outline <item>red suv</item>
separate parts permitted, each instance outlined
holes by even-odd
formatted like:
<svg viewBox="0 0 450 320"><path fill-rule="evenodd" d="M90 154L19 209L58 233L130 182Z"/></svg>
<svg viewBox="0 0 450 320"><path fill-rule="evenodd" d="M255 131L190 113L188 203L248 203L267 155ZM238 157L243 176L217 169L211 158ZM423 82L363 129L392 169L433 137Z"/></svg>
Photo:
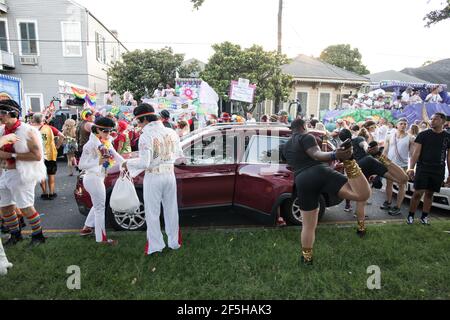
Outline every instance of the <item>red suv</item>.
<svg viewBox="0 0 450 320"><path fill-rule="evenodd" d="M291 135L290 127L280 124L261 123L242 125L225 124L207 127L193 132L183 138L181 142L185 158L183 164L175 166L178 194L178 203L180 211L193 209L230 206L251 213L261 221L272 225L276 224L277 214L279 208L283 217L292 224L300 225L302 221L294 190L294 174L280 156L280 146L287 142ZM116 230L145 230L145 218L143 205L136 213L113 212L109 205L109 197L118 175L118 168L109 173L105 181L107 193L107 219ZM87 215L92 205L90 197L83 187L83 172L79 177L74 194L81 214ZM326 207L334 206L342 202L339 198L324 193L320 202L320 219L323 215ZM138 195L143 204L142 187L144 174L134 179ZM324 132L310 131L315 137L321 142ZM337 162L329 163L337 170L342 170L342 167L337 167ZM327 151L335 149L332 144L328 142ZM135 152L126 157L136 157Z"/></svg>

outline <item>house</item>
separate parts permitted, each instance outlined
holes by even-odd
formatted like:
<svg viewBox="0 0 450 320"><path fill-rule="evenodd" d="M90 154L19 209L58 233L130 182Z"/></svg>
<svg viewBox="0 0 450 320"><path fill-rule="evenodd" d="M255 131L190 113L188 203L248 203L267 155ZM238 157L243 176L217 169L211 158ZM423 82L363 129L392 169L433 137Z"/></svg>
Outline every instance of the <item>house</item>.
<svg viewBox="0 0 450 320"><path fill-rule="evenodd" d="M107 74L108 67L117 60L128 50L118 39L117 33L109 29L90 12L82 6L71 0L0 0L0 72L17 78L21 78L23 87L23 106L24 112L31 110L35 112L41 111L49 104L53 97L60 97L60 88L57 82L71 83L79 89L88 90L97 94L97 101L102 101L103 95L109 88L109 80Z"/></svg>
<svg viewBox="0 0 450 320"><path fill-rule="evenodd" d="M308 116L313 115L318 118L323 112L333 109L341 104L343 99L358 92L359 88L370 83L368 78L332 65L315 58L304 55L299 55L289 64L282 66L283 72L292 76L294 81L290 100L299 100L304 113ZM284 105L283 109L288 111L289 103Z"/></svg>

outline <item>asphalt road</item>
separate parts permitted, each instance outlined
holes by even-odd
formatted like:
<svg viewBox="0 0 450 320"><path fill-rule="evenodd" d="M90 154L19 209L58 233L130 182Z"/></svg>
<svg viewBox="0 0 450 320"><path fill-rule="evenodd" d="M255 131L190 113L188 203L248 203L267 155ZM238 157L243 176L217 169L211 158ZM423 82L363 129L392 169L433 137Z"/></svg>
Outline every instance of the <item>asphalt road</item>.
<svg viewBox="0 0 450 320"><path fill-rule="evenodd" d="M59 160L56 182L56 192L58 196L55 200L49 201L45 201L40 198L41 192L40 186L36 186L36 197L35 208L41 213L43 226L47 230L75 232L83 226L85 219L79 212L74 198L73 193L76 182L76 176L70 177L66 163ZM184 213L180 216L180 225L186 227L219 227L242 226L262 226L259 222L249 217L236 213L231 209L212 209L208 210L191 211ZM385 200L384 193L374 189L372 200L372 204L367 206L366 209L369 221L394 221L405 220L408 212L409 200L406 200L402 208L402 215L394 217L389 216L386 211L381 210L380 207ZM344 212L344 202L338 206L327 209L324 217L321 223L343 223L355 220L353 213L348 213ZM450 213L444 210L432 208L431 219L450 219Z"/></svg>

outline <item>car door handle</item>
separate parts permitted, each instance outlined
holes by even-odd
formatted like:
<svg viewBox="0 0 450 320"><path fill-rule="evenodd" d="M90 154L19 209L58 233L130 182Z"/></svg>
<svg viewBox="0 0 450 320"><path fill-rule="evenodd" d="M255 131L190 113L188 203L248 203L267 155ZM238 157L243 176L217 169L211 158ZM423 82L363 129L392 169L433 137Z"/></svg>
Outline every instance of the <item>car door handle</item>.
<svg viewBox="0 0 450 320"><path fill-rule="evenodd" d="M276 173L272 175L276 177L288 178L290 175L287 173Z"/></svg>
<svg viewBox="0 0 450 320"><path fill-rule="evenodd" d="M230 173L234 171L231 169L220 169L215 171L218 173Z"/></svg>

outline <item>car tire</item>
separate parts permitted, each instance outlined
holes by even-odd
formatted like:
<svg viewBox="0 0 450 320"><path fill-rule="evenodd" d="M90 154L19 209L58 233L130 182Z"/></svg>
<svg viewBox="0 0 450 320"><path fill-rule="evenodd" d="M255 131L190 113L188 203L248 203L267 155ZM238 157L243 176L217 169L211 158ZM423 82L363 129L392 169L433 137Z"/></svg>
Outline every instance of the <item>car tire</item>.
<svg viewBox="0 0 450 320"><path fill-rule="evenodd" d="M299 208L297 199L299 198L295 197L295 199L289 199L284 202L281 209L281 212L284 218L289 224L301 226L302 224L302 219ZM323 195L321 195L319 201L319 215L318 219L320 222L324 215L326 207L326 203L325 199Z"/></svg>
<svg viewBox="0 0 450 320"><path fill-rule="evenodd" d="M142 189L136 189L137 194L139 199L141 203L139 210L135 213L126 213L114 212L109 205L109 201L112 191L109 192L107 197L106 206L107 222L114 230L119 231L146 231L145 215L143 195Z"/></svg>

